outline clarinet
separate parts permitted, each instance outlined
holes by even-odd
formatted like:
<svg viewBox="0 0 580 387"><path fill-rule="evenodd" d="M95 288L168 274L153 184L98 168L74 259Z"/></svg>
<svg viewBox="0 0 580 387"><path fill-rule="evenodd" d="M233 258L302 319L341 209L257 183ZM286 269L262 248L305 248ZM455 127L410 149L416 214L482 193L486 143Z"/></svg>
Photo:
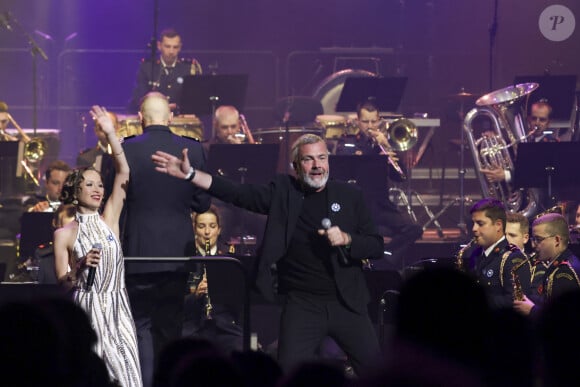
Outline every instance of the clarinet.
<svg viewBox="0 0 580 387"><path fill-rule="evenodd" d="M209 292L209 284L207 287L207 291L204 310L205 310L205 315L206 319L212 319L212 317L211 313L213 309ZM211 251L210 240L206 238L205 243L205 256L208 257L211 255ZM203 265L204 272L204 276L206 279L206 281L208 281L206 264Z"/></svg>

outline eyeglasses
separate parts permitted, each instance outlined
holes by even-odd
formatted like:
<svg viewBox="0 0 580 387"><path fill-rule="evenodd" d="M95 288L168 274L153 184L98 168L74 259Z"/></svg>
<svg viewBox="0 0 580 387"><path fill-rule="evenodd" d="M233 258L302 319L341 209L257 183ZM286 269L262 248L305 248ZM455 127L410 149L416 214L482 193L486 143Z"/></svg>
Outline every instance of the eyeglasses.
<svg viewBox="0 0 580 387"><path fill-rule="evenodd" d="M555 235L551 235L551 236L544 237L538 236L532 236L531 239L535 244L540 244L545 240L549 238L555 237Z"/></svg>
<svg viewBox="0 0 580 387"><path fill-rule="evenodd" d="M546 117L541 117L533 116L533 115L529 117L530 121L535 122L540 122L544 123L548 121L548 118Z"/></svg>

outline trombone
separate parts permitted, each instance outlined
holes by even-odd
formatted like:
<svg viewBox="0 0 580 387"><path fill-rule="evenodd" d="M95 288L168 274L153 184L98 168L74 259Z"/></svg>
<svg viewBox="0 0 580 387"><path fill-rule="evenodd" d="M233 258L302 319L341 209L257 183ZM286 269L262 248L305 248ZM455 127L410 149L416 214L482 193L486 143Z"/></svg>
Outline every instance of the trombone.
<svg viewBox="0 0 580 387"><path fill-rule="evenodd" d="M387 121L380 121L379 126L377 130L384 135L387 140L390 149L398 151L406 151L412 148L416 144L418 137L418 133L416 125L408 119L403 118L399 118L389 124ZM404 181L407 177L406 175L400 166L387 152L384 146L374 137L372 137L373 141L378 145L382 152L387 155L389 163L401 177Z"/></svg>

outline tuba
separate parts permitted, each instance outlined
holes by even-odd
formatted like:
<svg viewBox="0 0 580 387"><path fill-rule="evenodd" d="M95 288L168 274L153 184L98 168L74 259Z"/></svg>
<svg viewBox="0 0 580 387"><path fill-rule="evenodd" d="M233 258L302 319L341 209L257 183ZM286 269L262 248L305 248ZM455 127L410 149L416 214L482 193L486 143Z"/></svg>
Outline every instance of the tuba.
<svg viewBox="0 0 580 387"><path fill-rule="evenodd" d="M532 190L515 190L511 184L504 182L488 182L485 176L481 171L482 168L499 168L514 171L514 163L512 158L517 155L517 144L528 141L527 127L525 123L526 109L528 97L539 85L535 83L524 83L494 91L479 98L476 102L477 107L471 110L466 114L463 124L463 129L466 134L468 144L474 160L475 170L484 197L494 197L503 202L509 212L518 212L527 217L532 217L537 211L538 199ZM479 116L486 116L491 120L494 130L491 134L485 134L476 140L473 129L473 120Z"/></svg>

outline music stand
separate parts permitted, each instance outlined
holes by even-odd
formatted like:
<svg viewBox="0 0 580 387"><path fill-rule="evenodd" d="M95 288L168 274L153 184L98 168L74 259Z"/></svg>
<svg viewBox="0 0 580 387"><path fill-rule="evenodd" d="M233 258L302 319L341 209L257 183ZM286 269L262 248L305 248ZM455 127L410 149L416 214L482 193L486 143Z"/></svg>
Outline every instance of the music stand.
<svg viewBox="0 0 580 387"><path fill-rule="evenodd" d="M577 191L580 187L580 182L573 177L577 175L577 166L574 162L580 152L580 143L574 142L540 142L536 143L522 143L518 145L517 152L517 156L514 167L515 171L514 182L515 188L547 188L548 195L551 201L555 202L553 191L563 192L573 189Z"/></svg>
<svg viewBox="0 0 580 387"><path fill-rule="evenodd" d="M180 109L182 114L193 114L200 116L211 114L212 118L217 107L223 105L231 105L242 111L245 105L245 100L248 82L248 74L222 74L220 75L204 75L186 76L183 83L180 101Z"/></svg>
<svg viewBox="0 0 580 387"><path fill-rule="evenodd" d="M539 87L531 93L528 102L528 107L539 100L545 98L552 108L551 119L555 120L570 121L572 111L574 104L577 79L577 75L544 75L542 76L516 76L514 80L514 84L526 83L531 82L538 83Z"/></svg>
<svg viewBox="0 0 580 387"><path fill-rule="evenodd" d="M280 144L211 144L209 150L207 168L208 172L212 174L218 174L243 183L267 183L276 173L277 165L280 149Z"/></svg>
<svg viewBox="0 0 580 387"><path fill-rule="evenodd" d="M2 141L0 144L0 196L10 196L15 194L17 185L16 182L16 177L22 176L22 167L20 163L22 159L24 144L19 141Z"/></svg>
<svg viewBox="0 0 580 387"><path fill-rule="evenodd" d="M54 213L36 212L27 212L22 214L21 221L20 254L19 254L22 261L34 256L34 254L39 245L52 242L54 230L52 224Z"/></svg>
<svg viewBox="0 0 580 387"><path fill-rule="evenodd" d="M340 180L349 183L355 184L361 188L367 200L374 205L378 198L386 198L389 193L388 174L388 165L386 156L372 154L374 155L331 155L329 158L330 173L333 179Z"/></svg>
<svg viewBox="0 0 580 387"><path fill-rule="evenodd" d="M336 107L336 112L349 112L356 111L357 105L362 102L372 99L374 103L381 112L396 112L399 108L400 103L406 87L408 77L352 77L346 79Z"/></svg>

